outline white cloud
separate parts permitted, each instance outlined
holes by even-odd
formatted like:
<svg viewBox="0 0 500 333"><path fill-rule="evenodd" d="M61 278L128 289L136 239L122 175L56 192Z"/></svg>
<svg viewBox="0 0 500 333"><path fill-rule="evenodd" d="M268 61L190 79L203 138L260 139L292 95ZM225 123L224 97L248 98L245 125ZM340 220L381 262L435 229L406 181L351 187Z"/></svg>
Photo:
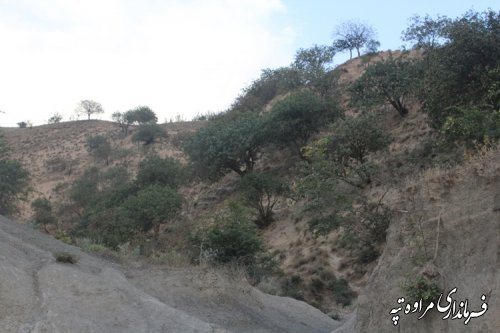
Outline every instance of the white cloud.
<svg viewBox="0 0 500 333"><path fill-rule="evenodd" d="M36 1L0 1L0 42L2 54L0 88L0 109L8 113L0 115L0 125L13 125L19 121L29 119L41 124L55 112L65 113L66 119L73 111L77 102L83 99L94 99L102 103L108 115L117 110L123 111L142 104L153 108L161 120L181 113L188 119L200 112L221 110L229 105L244 85L259 75L260 69L288 64L293 54L292 45L296 33L288 26L277 27L272 25L274 16L286 15L286 8L280 0L217 0L163 1L115 0L101 1L93 0L79 1L57 0Z"/></svg>

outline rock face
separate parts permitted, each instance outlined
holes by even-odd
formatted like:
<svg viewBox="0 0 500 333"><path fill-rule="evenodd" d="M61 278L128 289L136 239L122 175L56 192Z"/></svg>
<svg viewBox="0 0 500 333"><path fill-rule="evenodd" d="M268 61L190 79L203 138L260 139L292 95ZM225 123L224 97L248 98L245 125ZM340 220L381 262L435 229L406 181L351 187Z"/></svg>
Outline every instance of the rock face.
<svg viewBox="0 0 500 333"><path fill-rule="evenodd" d="M388 234L386 247L363 292L359 297L357 309L348 322L333 332L406 332L415 333L438 332L500 332L500 213L497 208L500 189L500 154L493 152L466 165L449 170L432 170L393 192L391 206L400 210L393 218ZM391 309L398 307L397 299L403 296L401 285L410 277L417 275L431 277L436 281L446 296L455 286L458 291L451 296L457 302L468 300L468 310L477 313L482 311L482 294L488 306L488 311L478 318L473 318L466 326L463 319L441 319L448 313L431 310L421 320L416 319L424 312L405 315L401 310L397 327L392 322ZM446 306L447 302L443 300L441 305Z"/></svg>
<svg viewBox="0 0 500 333"><path fill-rule="evenodd" d="M107 332L111 333L136 332L307 332L315 333L329 332L337 327L338 323L311 306L291 299L263 294L240 279L231 279L216 271L206 268L174 269L139 266L132 267L107 261L85 254L77 248L64 244L25 225L21 225L0 217L0 332L5 333L31 332L36 333ZM79 258L77 264L57 263L53 253L65 251Z"/></svg>

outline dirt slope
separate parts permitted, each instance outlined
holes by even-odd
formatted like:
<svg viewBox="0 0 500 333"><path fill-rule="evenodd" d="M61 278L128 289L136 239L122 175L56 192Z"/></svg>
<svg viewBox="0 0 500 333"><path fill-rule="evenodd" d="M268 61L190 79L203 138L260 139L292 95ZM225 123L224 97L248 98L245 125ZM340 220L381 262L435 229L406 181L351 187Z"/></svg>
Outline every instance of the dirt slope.
<svg viewBox="0 0 500 333"><path fill-rule="evenodd" d="M92 332L246 332L308 332L315 333L332 331L339 324L307 304L287 298L265 295L241 280L232 280L215 271L207 269L191 269L175 270L129 265L124 266L87 255L75 247L69 246L28 227L0 217L0 333L23 332L51 333ZM76 265L56 263L53 252L66 251L80 258Z"/></svg>
<svg viewBox="0 0 500 333"><path fill-rule="evenodd" d="M399 314L398 332L500 332L500 261L499 257L500 225L500 150L493 150L472 159L464 165L449 170L429 169L419 176L402 184L400 188L388 193L386 204L398 209L399 214L391 223L385 249L358 300L358 306L348 324L333 332L386 332L395 331L390 310L397 307L397 299L402 296L401 287L407 276L415 276L419 273L436 278L445 294L457 287L457 292L451 297L458 302L468 299L470 311L481 312L481 296L485 294L488 310L483 316L471 319L467 326L463 320L442 320L445 314L434 310L418 321L419 314Z"/></svg>

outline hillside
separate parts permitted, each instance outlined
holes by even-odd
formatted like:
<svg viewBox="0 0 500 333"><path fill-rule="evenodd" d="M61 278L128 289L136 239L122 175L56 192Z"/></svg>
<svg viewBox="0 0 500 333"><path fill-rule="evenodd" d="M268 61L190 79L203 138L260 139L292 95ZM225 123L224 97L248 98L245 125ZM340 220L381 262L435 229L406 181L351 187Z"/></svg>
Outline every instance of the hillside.
<svg viewBox="0 0 500 333"><path fill-rule="evenodd" d="M102 282L101 270L87 269L87 259L101 267L110 265L125 285L109 285L110 294L117 289L134 290L131 302L143 292L158 299L151 302L170 313L170 306L200 321L199 330L224 328L233 331L281 331L386 332L395 329L406 332L500 332L499 288L500 202L500 73L498 31L500 16L493 12L446 21L442 45L421 45L410 51L390 51L367 54L330 69L327 65L333 56L327 45L299 51L291 66L266 71L242 93L225 113L204 115L197 121L157 125L154 113L148 108L150 120L141 121L137 109L118 115L117 123L97 120L62 123L22 129L1 129L13 150L9 157L22 163L31 176L31 190L15 219L92 254L87 255L27 228L6 222L4 238L23 245L24 230L35 242L35 248L21 249L22 268L36 293L40 283L34 276L76 266L78 278ZM48 253L59 247L74 250L86 260L74 266L55 264ZM31 252L43 252L47 266L29 265ZM143 129L165 136L134 140ZM100 261L91 255L112 258L117 262ZM65 287L68 283L63 273L57 287ZM83 282L71 296L82 296ZM421 313L430 310L422 319L409 311ZM6 257L9 268L17 260ZM234 279L234 270L245 276ZM305 314L287 322L302 310ZM130 302L115 301L127 308ZM130 131L122 130L126 120ZM54 305L60 311L62 302ZM245 318L252 318L248 327Z"/></svg>

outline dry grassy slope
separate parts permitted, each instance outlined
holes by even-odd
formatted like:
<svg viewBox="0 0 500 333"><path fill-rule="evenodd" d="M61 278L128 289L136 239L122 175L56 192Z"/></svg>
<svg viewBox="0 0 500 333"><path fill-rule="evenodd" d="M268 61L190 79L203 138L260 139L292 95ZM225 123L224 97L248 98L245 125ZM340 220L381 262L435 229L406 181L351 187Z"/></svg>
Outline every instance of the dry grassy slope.
<svg viewBox="0 0 500 333"><path fill-rule="evenodd" d="M106 121L92 120L88 121L73 121L22 129L14 128L2 128L7 140L14 149L13 158L20 160L30 173L31 177L31 184L34 190L27 203L22 206L20 220L28 221L31 214L29 203L33 199L39 196L44 196L55 202L60 202L64 196L64 189L81 175L88 168L93 165L97 165L101 168L106 168L105 162L96 163L86 148L86 140L88 136L100 134L105 135L110 139L115 151L119 150L123 152L122 156L112 157L109 167L117 165L125 165L132 173L136 173L138 162L150 151L131 142L131 134L124 139L118 126L114 123ZM167 130L168 138L158 142L148 149L154 149L161 157L169 156L184 160L183 152L173 143L182 138L177 134L192 132L204 124L202 122L181 122L161 125ZM67 162L72 162L73 166L68 166L62 171L53 171L49 165L51 161L57 158L61 158ZM131 128L130 133L135 129Z"/></svg>

